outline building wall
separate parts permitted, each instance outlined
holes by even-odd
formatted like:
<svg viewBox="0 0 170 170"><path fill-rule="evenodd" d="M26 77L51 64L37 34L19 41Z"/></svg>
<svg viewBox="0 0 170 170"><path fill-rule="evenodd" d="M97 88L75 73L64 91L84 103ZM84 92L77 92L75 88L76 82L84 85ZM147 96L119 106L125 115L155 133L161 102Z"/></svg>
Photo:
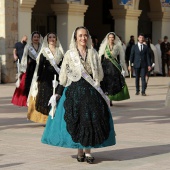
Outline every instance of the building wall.
<svg viewBox="0 0 170 170"><path fill-rule="evenodd" d="M0 5L0 48L0 52L1 58L0 56L1 62L1 82L6 83L13 82L15 81L16 65L13 61L13 49L14 45L17 40L18 30L18 1L16 0L10 1L12 0L1 0Z"/></svg>
<svg viewBox="0 0 170 170"><path fill-rule="evenodd" d="M67 50L71 34L75 27L80 24L82 25L84 24L89 30L91 35L97 36L100 43L107 33L111 31L118 30L122 31L123 35L119 35L124 39L126 35L129 35L134 32L137 36L137 29L133 31L134 27L138 27L138 17L128 16L127 20L127 16L122 13L124 16L120 18L116 18L117 20L108 19L109 15L105 14L103 11L103 5L109 4L111 1L115 5L111 4L108 10L111 9L120 11L125 10L123 11L136 11L140 9L145 11L145 13L139 17L139 27L142 22L142 32L149 34L151 32L155 43L157 39L169 34L170 24L169 25L170 17L170 1L168 0L160 2L160 0L155 0L153 3L153 0L123 0L122 6L117 4L122 0L98 0L94 1L90 0L84 0L85 4L89 6L87 12L85 12L85 19L83 19L83 13L79 16L74 10L76 9L72 8L71 11L68 9L62 11L58 8L52 12L51 4L56 3L60 4L67 1L57 0L44 0L42 4L42 0L22 0L22 6L21 4L21 0L0 0L0 60L2 64L0 71L1 78L3 83L11 82L15 81L16 68L16 64L13 63L13 55L12 53L14 45L20 39L23 34L30 35L32 30L33 31L38 28L37 25L42 29L46 27L44 32L48 33L47 26L48 28L47 17L50 16L56 15L57 21L56 32L60 32L59 38L61 39L62 44L65 44L65 50ZM49 25L54 28L53 24ZM69 25L63 25L61 25L65 23ZM66 37L65 34L69 34ZM151 21L152 23L152 29L151 26ZM102 18L107 18L106 20ZM65 28L63 31L63 26ZM81 0L82 4L83 0ZM78 11L77 7L76 11ZM131 13L133 16L133 12Z"/></svg>

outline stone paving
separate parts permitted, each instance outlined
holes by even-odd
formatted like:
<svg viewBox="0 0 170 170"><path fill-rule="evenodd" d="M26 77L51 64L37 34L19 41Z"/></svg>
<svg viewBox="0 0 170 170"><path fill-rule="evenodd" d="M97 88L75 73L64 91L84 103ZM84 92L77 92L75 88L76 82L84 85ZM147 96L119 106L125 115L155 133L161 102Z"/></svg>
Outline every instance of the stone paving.
<svg viewBox="0 0 170 170"><path fill-rule="evenodd" d="M50 146L42 144L40 140L44 128L42 124L33 123L27 120L26 117L27 108L14 106L11 103L11 98L15 88L15 84L0 84L0 169L7 170L85 170L161 170L170 170L170 108L164 107L165 98L167 91L167 85L170 80L168 77L151 77L149 81L147 92L147 96L136 96L135 93L134 79L127 78L126 81L128 85L131 97L130 100L118 102L113 102L114 106L111 109L114 121L117 136L116 137L117 143L115 146L98 149L93 149L93 154L96 160L93 165L87 164L86 162L82 163L78 163L76 159L76 149L68 149Z"/></svg>

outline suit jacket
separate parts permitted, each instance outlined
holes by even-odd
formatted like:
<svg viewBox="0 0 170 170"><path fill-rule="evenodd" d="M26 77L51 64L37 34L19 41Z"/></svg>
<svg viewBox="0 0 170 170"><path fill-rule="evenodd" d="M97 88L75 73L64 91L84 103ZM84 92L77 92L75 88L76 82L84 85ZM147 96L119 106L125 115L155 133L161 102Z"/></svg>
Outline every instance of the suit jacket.
<svg viewBox="0 0 170 170"><path fill-rule="evenodd" d="M135 44L132 48L130 58L130 62L133 63L134 68L144 68L150 66L151 66L151 59L148 52L148 48L147 46L143 44L143 49L141 52L138 46L138 44Z"/></svg>

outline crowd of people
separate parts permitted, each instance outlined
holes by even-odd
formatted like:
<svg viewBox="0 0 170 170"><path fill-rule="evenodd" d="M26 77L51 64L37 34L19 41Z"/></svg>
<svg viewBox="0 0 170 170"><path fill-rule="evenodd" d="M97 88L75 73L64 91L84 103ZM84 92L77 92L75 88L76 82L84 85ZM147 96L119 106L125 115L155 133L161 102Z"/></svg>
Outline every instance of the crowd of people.
<svg viewBox="0 0 170 170"><path fill-rule="evenodd" d="M27 36L23 37L18 48L17 42L14 51L14 60L17 61L18 73L15 92L12 98L12 104L19 106L24 106L28 107L27 119L39 123L43 123L45 128L42 137L41 142L45 144L62 147L71 148L77 148L77 161L82 162L93 163L95 159L91 153L91 149L111 146L116 144L114 124L111 113L110 108L113 104L112 101L120 101L130 99L129 90L124 77L131 76L132 69L135 71L136 85L136 95L139 95L140 89L139 80L140 76L142 80L142 96L146 96L145 92L151 72L161 73L158 65L160 62L158 60L160 53L158 54L159 45L153 46L150 39L145 39L143 34L139 34L137 44L135 44L135 37L131 35L127 48L120 37L113 32L108 33L100 45L96 37L91 37L87 28L80 26L75 29L72 35L68 51L64 52L58 37L55 32L49 32L43 39L39 31L34 31L27 42ZM160 44L160 49L166 49L166 52L162 52L162 56L167 56L169 58L163 57L164 61L162 66L166 64L168 70L170 61L169 52L167 49L170 45L164 41L164 45Z"/></svg>

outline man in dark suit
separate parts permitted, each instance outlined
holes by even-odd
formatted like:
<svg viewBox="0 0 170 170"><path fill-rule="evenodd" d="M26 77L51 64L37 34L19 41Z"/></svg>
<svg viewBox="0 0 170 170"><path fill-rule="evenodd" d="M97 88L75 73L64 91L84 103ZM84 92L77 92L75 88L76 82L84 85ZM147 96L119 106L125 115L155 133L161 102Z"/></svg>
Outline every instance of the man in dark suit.
<svg viewBox="0 0 170 170"><path fill-rule="evenodd" d="M148 53L148 48L144 43L143 45L144 40L144 36L141 32L138 37L138 43L133 46L131 52L130 58L130 62L131 64L129 67L129 71L131 71L131 65L132 65L133 65L135 71L136 79L136 95L139 95L140 90L139 81L141 75L142 85L142 90L141 92L142 96L146 96L145 92L146 86L146 81L145 77L148 69L149 72L151 69L151 61L150 57Z"/></svg>

